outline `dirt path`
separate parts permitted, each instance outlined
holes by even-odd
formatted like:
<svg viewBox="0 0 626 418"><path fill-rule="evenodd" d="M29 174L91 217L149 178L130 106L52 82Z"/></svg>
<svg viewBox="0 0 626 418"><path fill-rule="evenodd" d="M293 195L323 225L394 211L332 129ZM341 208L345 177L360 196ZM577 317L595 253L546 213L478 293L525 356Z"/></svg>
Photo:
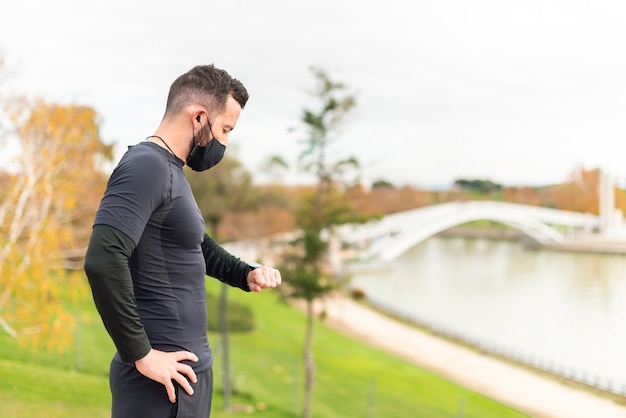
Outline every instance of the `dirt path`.
<svg viewBox="0 0 626 418"><path fill-rule="evenodd" d="M463 386L527 413L534 417L551 418L626 418L626 408L608 399L602 398L582 389L567 386L554 380L451 343L386 317L351 300L337 296L326 301L324 305L328 324L341 331L354 336L365 342L399 356L415 364L437 373ZM317 305L316 309L321 309L323 305Z"/></svg>

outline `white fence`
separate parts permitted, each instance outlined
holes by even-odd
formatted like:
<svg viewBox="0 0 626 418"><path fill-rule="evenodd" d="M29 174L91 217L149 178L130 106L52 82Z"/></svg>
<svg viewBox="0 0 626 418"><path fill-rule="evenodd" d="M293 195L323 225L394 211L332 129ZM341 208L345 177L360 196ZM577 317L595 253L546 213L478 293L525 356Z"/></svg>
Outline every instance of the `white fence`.
<svg viewBox="0 0 626 418"><path fill-rule="evenodd" d="M498 346L481 340L460 332L439 325L430 321L421 320L413 316L402 313L391 307L380 304L368 298L368 303L394 316L431 330L436 334L473 347L483 352L514 361L548 373L620 396L626 397L626 383L616 381L592 374L558 362L526 353L521 350Z"/></svg>

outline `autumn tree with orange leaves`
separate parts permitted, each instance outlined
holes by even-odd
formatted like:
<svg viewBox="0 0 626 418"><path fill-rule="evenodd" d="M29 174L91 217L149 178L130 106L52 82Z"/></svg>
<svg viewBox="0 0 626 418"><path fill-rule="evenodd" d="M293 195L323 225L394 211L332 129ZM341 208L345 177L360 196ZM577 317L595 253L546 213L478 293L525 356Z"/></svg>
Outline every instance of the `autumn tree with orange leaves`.
<svg viewBox="0 0 626 418"><path fill-rule="evenodd" d="M0 191L0 329L18 339L24 345L33 348L44 346L49 350L61 351L72 339L74 316L63 310L60 298L62 289L84 289L82 274L67 274L73 258L83 253L98 199L104 187L103 176L99 169L103 162L112 158L112 146L104 144L100 138L96 112L89 107L48 103L43 100L12 99L2 120L8 121L9 142L14 156L3 173Z"/></svg>

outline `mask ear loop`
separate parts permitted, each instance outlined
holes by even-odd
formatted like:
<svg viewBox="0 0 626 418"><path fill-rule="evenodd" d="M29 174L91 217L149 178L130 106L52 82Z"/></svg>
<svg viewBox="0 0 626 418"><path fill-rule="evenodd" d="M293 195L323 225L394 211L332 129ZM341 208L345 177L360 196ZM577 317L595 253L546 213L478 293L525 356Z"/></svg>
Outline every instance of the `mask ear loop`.
<svg viewBox="0 0 626 418"><path fill-rule="evenodd" d="M188 156L187 161L188 162L197 153L198 149L200 146L200 139L198 142L194 144ZM195 136L195 130L192 123L192 142ZM200 132L202 129L202 125L200 119L200 115L196 116L196 120L200 123L201 127Z"/></svg>
<svg viewBox="0 0 626 418"><path fill-rule="evenodd" d="M198 142L194 144L191 150L187 159L188 162L197 152L201 141L199 140ZM214 134L213 134L211 125L207 114L207 122L211 134L211 138L209 142L214 139L217 141L217 139ZM200 132L202 130L203 126L201 122L201 118L200 115L197 115L196 120L200 123L201 127L202 128L198 131ZM192 123L192 142L195 135L195 130Z"/></svg>

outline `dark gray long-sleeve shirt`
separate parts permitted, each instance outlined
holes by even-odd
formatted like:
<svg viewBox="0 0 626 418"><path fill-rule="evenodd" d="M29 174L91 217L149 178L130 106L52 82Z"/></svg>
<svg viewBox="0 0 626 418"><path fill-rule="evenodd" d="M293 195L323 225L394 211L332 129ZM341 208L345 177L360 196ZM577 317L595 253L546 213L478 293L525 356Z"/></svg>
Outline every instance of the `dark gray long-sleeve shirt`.
<svg viewBox="0 0 626 418"><path fill-rule="evenodd" d="M85 267L96 305L106 327L117 348L122 361L131 363L145 356L151 348L167 351L186 350L198 355L199 362L191 364L197 372L212 366L213 360L207 337L207 322L205 288L205 273L249 292L246 279L250 269L247 264L227 252L205 234L203 220L183 172L183 162L164 149L150 142L144 142L129 149L112 174L95 219L94 227L86 256Z"/></svg>

